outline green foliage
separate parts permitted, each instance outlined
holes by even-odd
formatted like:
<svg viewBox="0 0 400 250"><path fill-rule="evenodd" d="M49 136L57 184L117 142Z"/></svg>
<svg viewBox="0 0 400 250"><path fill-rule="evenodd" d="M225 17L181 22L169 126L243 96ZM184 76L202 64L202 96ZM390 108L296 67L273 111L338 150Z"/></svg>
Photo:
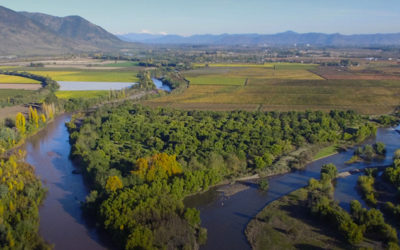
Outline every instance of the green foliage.
<svg viewBox="0 0 400 250"><path fill-rule="evenodd" d="M269 183L267 179L263 179L265 180L261 180L259 183L259 188L264 191L267 191L269 187Z"/></svg>
<svg viewBox="0 0 400 250"><path fill-rule="evenodd" d="M397 231L389 225L385 223L383 215L380 211L376 209L372 209L368 210L362 207L358 201L355 200L351 202L351 214L356 223L361 226L365 228L365 233L373 239L382 241L388 244L392 243L398 245Z"/></svg>
<svg viewBox="0 0 400 250"><path fill-rule="evenodd" d="M331 180L335 179L337 175L337 169L335 165L331 163L327 164L326 164L321 167L321 179L323 179L322 177L325 175Z"/></svg>
<svg viewBox="0 0 400 250"><path fill-rule="evenodd" d="M396 150L395 154L394 152L394 157L393 162L394 160L393 166L391 167L386 168L384 172L384 178L394 185L395 187L400 188L400 150Z"/></svg>
<svg viewBox="0 0 400 250"><path fill-rule="evenodd" d="M139 85L141 89L151 90L156 88L151 78L151 76L150 72L145 70L146 71L140 71L137 75L137 76L139 80Z"/></svg>
<svg viewBox="0 0 400 250"><path fill-rule="evenodd" d="M385 144L381 142L378 142L371 145L368 144L362 147L359 147L355 149L354 154L356 157L348 162L346 163L352 163L361 159L363 160L370 161L378 157L384 156L386 153L386 148Z"/></svg>
<svg viewBox="0 0 400 250"><path fill-rule="evenodd" d="M374 206L377 204L376 193L374 186L374 183L375 181L373 176L360 176L358 179L358 185L367 203Z"/></svg>
<svg viewBox="0 0 400 250"><path fill-rule="evenodd" d="M205 243L206 231L200 227L199 211L185 208L183 204L183 197L204 190L226 178L230 178L250 172L262 171L271 167L274 160L304 143L333 142L340 140L349 126L362 118L352 112L333 112L329 114L318 112L307 112L271 113L237 111L233 112L186 111L166 109L153 109L130 103L125 103L116 107L104 107L82 120L79 127L72 122L68 124L72 146L71 156L82 164L83 172L93 190L87 198L84 210L94 216L112 236L115 242L122 248L143 248L192 249L199 243ZM332 191L332 184L328 180L321 183L321 192L328 192ZM117 175L123 185L115 185ZM357 133L354 129L353 136Z"/></svg>
<svg viewBox="0 0 400 250"><path fill-rule="evenodd" d="M39 224L39 207L45 195L45 191L42 187L40 180L35 176L33 168L29 165L23 162L23 153L19 152L18 154L14 155L7 159L0 159L0 249L49 249L49 247L38 234Z"/></svg>

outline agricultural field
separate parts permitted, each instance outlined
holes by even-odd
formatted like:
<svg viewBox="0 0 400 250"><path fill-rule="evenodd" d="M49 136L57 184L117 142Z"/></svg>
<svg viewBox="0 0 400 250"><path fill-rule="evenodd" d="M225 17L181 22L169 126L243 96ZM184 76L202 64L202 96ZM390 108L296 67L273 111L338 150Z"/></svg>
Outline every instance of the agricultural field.
<svg viewBox="0 0 400 250"><path fill-rule="evenodd" d="M282 69L286 68L287 69L311 69L316 67L318 65L312 64L291 63L274 63L254 64L237 64L233 63L229 64L228 63L222 64L218 63L206 64L194 63L193 66L197 68L200 67L206 67L216 68L220 67L229 68L273 68L277 69L278 68Z"/></svg>
<svg viewBox="0 0 400 250"><path fill-rule="evenodd" d="M31 70L28 72L35 74L43 76L47 76L57 81L69 81L96 82L94 81L103 82L137 82L138 80L136 76L137 72L127 71L97 71L91 71L87 70L83 71L73 71L51 70Z"/></svg>
<svg viewBox="0 0 400 250"><path fill-rule="evenodd" d="M137 62L124 61L122 62L118 62L103 64L100 66L105 67L134 67L139 66L139 63Z"/></svg>
<svg viewBox="0 0 400 250"><path fill-rule="evenodd" d="M35 80L23 77L15 76L4 75L0 74L0 84L40 84L40 82Z"/></svg>
<svg viewBox="0 0 400 250"><path fill-rule="evenodd" d="M235 110L235 109L268 111L315 110L329 111L333 109L346 110L351 109L364 114L382 114L392 112L400 103L400 80L392 79L365 80L361 77L354 79L325 79L311 71L318 70L313 65L305 66L313 68L309 70L301 68L299 64L289 65L281 64L285 67L266 68L254 67L217 67L199 68L184 72L184 76L190 81L189 87L182 92L146 101L145 103L151 106L168 106L189 109Z"/></svg>
<svg viewBox="0 0 400 250"><path fill-rule="evenodd" d="M30 94L34 92L30 90L25 90L5 89L1 89L0 94L0 99L5 99L9 97L20 96L25 96Z"/></svg>
<svg viewBox="0 0 400 250"><path fill-rule="evenodd" d="M58 91L55 93L58 98L61 99L80 98L92 98L105 97L109 95L109 91L105 90L95 90L93 91Z"/></svg>

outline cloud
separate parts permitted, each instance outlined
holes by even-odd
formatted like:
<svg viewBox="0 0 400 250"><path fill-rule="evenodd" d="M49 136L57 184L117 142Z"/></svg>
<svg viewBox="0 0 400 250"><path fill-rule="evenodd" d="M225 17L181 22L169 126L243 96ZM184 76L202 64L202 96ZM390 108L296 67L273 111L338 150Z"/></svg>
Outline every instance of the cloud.
<svg viewBox="0 0 400 250"><path fill-rule="evenodd" d="M160 35L168 35L168 33L163 31L159 32Z"/></svg>

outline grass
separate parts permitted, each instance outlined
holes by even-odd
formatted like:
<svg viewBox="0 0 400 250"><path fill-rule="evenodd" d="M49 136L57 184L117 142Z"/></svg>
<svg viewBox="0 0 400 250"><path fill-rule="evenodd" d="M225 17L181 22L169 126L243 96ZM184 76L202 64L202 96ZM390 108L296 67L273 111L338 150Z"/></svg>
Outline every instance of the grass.
<svg viewBox="0 0 400 250"><path fill-rule="evenodd" d="M58 91L56 92L56 96L61 99L80 98L85 98L89 99L93 98L104 97L109 95L109 91L107 90L97 90L95 91Z"/></svg>
<svg viewBox="0 0 400 250"><path fill-rule="evenodd" d="M88 71L90 70L82 71L61 71L43 70L45 71L39 70L41 71L28 71L34 74L51 77L53 79L57 81L79 81L96 82L94 81L103 82L136 82L139 80L136 76L136 72L128 71Z"/></svg>
<svg viewBox="0 0 400 250"><path fill-rule="evenodd" d="M1 89L0 92L0 99L5 99L9 97L20 96L22 96L30 94L35 91L28 90L14 89Z"/></svg>
<svg viewBox="0 0 400 250"><path fill-rule="evenodd" d="M259 250L260 249L351 249L355 248L343 242L337 231L332 228L329 223L325 223L314 216L309 212L309 208L306 206L307 194L307 190L303 188L295 191L288 195L283 197L278 200L271 203L264 208L248 225L246 229L246 235L253 249ZM357 247L369 248L374 249L380 246L375 242L368 239L361 243Z"/></svg>
<svg viewBox="0 0 400 250"><path fill-rule="evenodd" d="M5 83L19 84L18 83L28 84L32 83L33 84L40 84L40 82L38 81L23 77L15 76L4 75L0 74L0 84Z"/></svg>
<svg viewBox="0 0 400 250"><path fill-rule="evenodd" d="M318 153L314 156L314 160L316 160L321 159L334 154L338 153L338 149L337 145L333 145L320 149Z"/></svg>

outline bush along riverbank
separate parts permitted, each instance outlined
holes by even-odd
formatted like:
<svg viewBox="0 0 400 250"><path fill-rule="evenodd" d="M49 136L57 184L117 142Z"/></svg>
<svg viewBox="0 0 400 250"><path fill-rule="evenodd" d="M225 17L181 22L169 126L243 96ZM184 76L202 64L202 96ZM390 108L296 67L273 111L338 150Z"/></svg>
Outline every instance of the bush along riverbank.
<svg viewBox="0 0 400 250"><path fill-rule="evenodd" d="M130 249L141 247L146 249L157 248L196 248L206 240L206 231L200 227L199 211L183 207L183 197L203 190L224 180L274 169L273 163L283 155L307 144L334 143L340 140L352 142L363 139L377 132L375 126L366 119L352 112L334 111L328 114L320 112L291 112L285 113L269 112L265 113L237 111L232 112L188 111L161 108L155 109L127 103L112 107L105 106L78 121L73 119L68 125L72 147L71 157L80 164L83 173L92 191L88 197L84 207L86 212L95 217L101 227L108 231L118 247ZM272 171L278 172L283 170L277 169Z"/></svg>
<svg viewBox="0 0 400 250"><path fill-rule="evenodd" d="M20 151L7 158L0 158L0 249L50 249L51 247L40 237L38 232L39 226L39 206L42 202L45 196L45 190L42 186L41 181L35 176L33 168L24 162L24 153Z"/></svg>
<svg viewBox="0 0 400 250"><path fill-rule="evenodd" d="M52 121L56 113L56 109L54 104L48 104L44 103L35 107L30 106L29 111L27 116L19 112L15 117L15 119L9 118L6 119L0 123L0 156L4 154L10 150L24 143L25 139L30 136L36 133L46 126L46 124Z"/></svg>
<svg viewBox="0 0 400 250"><path fill-rule="evenodd" d="M349 214L333 200L333 193L334 189L333 182L337 174L336 167L332 164L327 164L322 167L320 180L310 179L309 184L306 188L300 189L266 206L249 224L246 230L246 234L253 249L267 249L271 245L277 246L277 249L287 249L302 246L335 249L352 248L399 249L396 230L391 226L385 222L383 215L379 210L375 209L368 210L362 207L360 203L356 200L351 202L351 210Z"/></svg>

